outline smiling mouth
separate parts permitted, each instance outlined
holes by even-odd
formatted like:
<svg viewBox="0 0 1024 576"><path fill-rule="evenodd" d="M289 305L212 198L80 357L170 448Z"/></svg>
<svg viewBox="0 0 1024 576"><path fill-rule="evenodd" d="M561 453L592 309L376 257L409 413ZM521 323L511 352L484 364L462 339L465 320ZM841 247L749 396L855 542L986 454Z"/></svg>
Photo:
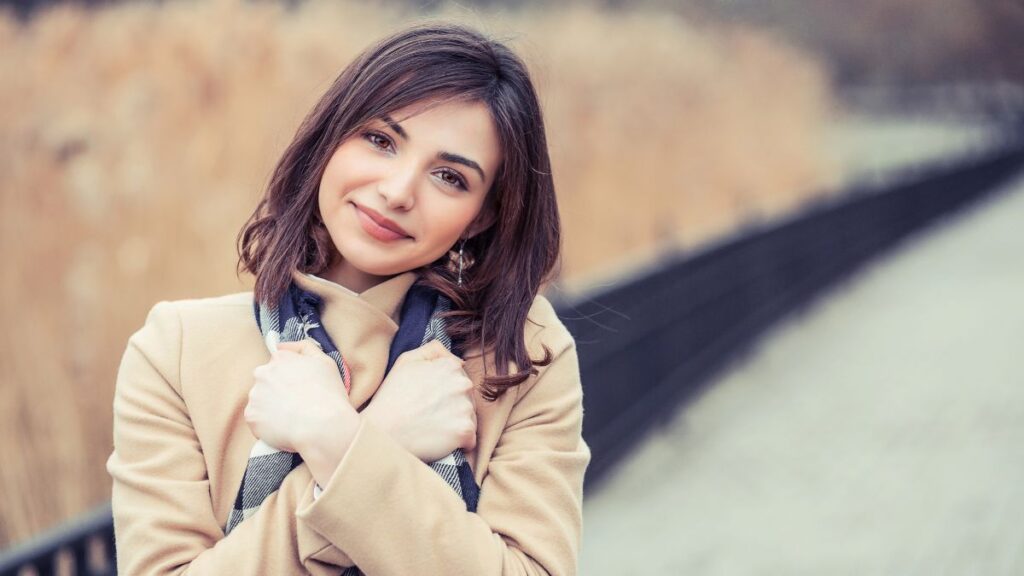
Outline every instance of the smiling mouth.
<svg viewBox="0 0 1024 576"><path fill-rule="evenodd" d="M353 207L356 212L361 226L367 234L382 242L391 242L399 240L412 239L412 237L395 231L378 223L365 211L353 203Z"/></svg>

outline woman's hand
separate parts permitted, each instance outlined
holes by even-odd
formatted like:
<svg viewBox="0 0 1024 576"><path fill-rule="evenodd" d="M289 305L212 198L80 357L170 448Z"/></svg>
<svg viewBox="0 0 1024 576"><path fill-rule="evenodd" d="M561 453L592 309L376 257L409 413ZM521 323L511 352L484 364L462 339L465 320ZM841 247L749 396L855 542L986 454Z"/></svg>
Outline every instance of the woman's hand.
<svg viewBox="0 0 1024 576"><path fill-rule="evenodd" d="M358 415L351 405L339 370L335 361L320 350L314 340L308 339L298 342L281 342L268 363L259 366L253 371L254 383L249 393L249 400L244 413L246 421L256 437L280 450L291 452L301 452L327 431L336 430L343 424L358 422Z"/></svg>
<svg viewBox="0 0 1024 576"><path fill-rule="evenodd" d="M459 447L470 451L476 446L476 415L472 397L473 383L462 367L464 361L451 353L437 339L400 355L371 401L361 415L388 432L397 442L422 461L429 463L440 459Z"/></svg>

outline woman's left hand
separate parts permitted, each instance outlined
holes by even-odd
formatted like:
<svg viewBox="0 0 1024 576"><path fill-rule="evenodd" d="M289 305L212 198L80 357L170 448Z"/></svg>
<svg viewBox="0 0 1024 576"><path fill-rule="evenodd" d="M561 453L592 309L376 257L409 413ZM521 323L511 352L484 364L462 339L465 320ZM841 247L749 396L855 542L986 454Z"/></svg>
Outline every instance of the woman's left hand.
<svg viewBox="0 0 1024 576"><path fill-rule="evenodd" d="M317 434L346 417L359 417L350 402L339 370L335 361L324 353L311 338L296 342L281 342L268 363L259 366L253 370L254 382L244 414L247 423L255 436L279 450L300 453Z"/></svg>

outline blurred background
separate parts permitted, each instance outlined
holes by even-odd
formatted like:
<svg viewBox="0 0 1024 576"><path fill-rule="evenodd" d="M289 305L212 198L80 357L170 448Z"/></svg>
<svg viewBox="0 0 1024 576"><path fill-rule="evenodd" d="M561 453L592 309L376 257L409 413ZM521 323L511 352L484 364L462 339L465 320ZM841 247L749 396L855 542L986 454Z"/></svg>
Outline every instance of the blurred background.
<svg viewBox="0 0 1024 576"><path fill-rule="evenodd" d="M128 337L158 300L202 297L251 289L251 278L235 276L235 236L260 197L274 164L305 114L351 58L377 38L425 17L460 20L505 41L528 62L542 99L565 237L560 276L544 292L564 300L629 281L638 268L699 251L779 222L824 199L839 202L857 185L902 181L926 166L950 165L1001 149L1024 111L1024 9L1019 0L873 0L474 2L241 1L6 2L0 6L0 250L8 260L0 289L0 316L7 322L0 361L0 551L109 501L110 481L103 466L110 451L114 376ZM586 494L582 574L884 573L1022 573L1021 491L1024 396L1019 349L1024 343L1023 185L1019 181L987 211L947 222L773 332L678 409Z"/></svg>

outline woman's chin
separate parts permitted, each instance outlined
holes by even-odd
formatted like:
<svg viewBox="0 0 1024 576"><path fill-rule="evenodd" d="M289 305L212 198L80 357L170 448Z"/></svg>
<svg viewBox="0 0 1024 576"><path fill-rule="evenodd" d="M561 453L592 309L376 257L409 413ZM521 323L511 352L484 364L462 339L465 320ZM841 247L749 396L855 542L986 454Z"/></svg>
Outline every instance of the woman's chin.
<svg viewBox="0 0 1024 576"><path fill-rule="evenodd" d="M353 267L362 273L367 275L381 277L388 277L396 275L416 267L414 263L396 262L386 261L382 258L364 258L360 257L351 259L347 262Z"/></svg>

